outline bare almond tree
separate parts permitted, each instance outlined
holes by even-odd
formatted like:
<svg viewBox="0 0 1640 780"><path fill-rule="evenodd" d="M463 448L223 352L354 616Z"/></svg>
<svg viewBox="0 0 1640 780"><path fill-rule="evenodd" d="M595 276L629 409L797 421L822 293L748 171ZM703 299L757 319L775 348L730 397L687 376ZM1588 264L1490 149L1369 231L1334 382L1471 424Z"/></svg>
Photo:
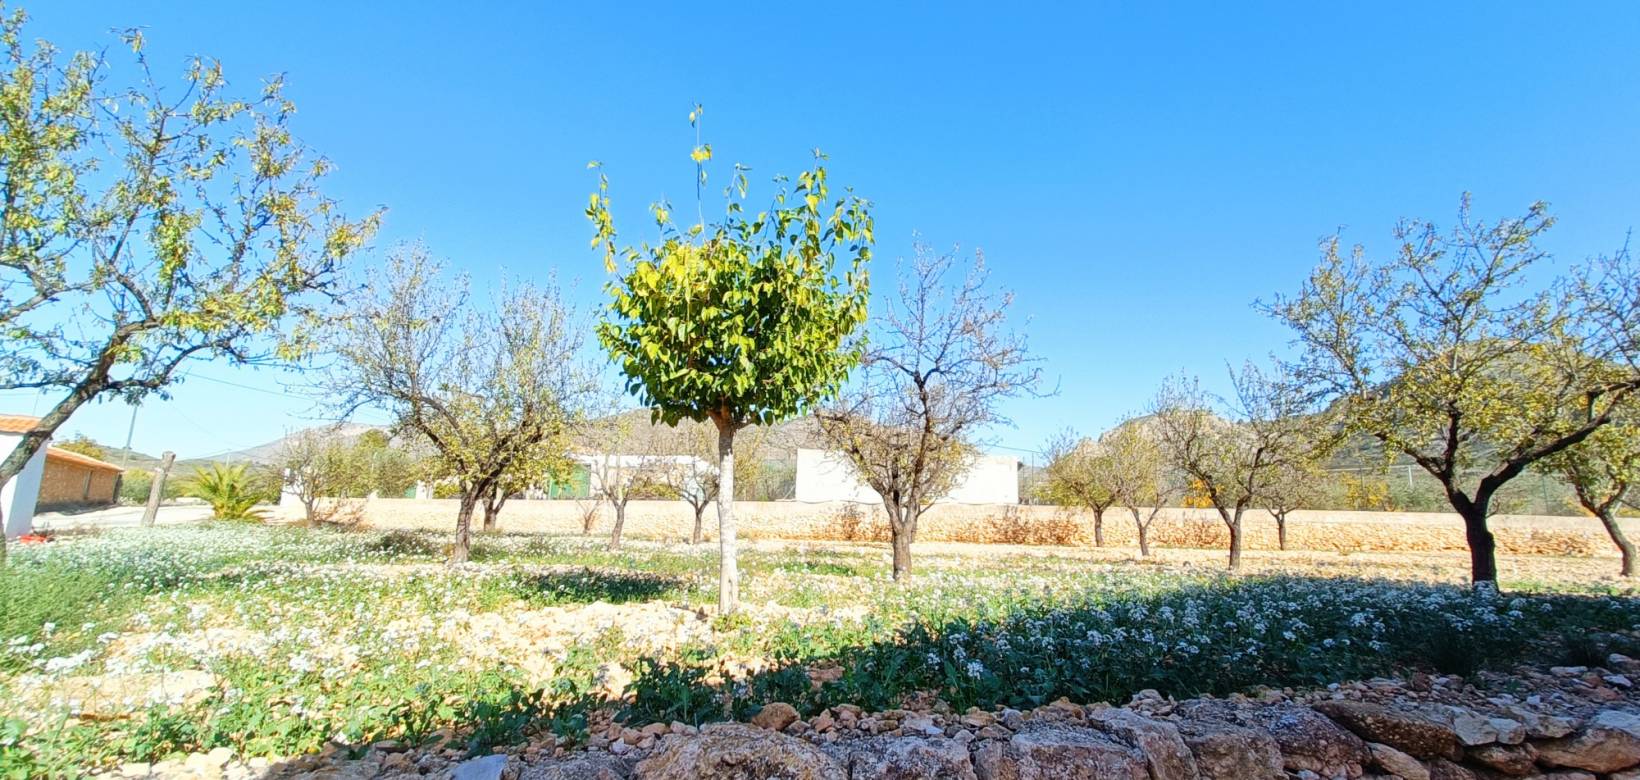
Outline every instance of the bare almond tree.
<svg viewBox="0 0 1640 780"><path fill-rule="evenodd" d="M673 460L660 454L654 426L630 413L618 413L604 418L589 426L589 438L596 444L588 459L590 488L614 510L614 523L611 533L609 550L620 550L629 502L635 498L652 498L667 494L664 476Z"/></svg>
<svg viewBox="0 0 1640 780"><path fill-rule="evenodd" d="M1302 457L1277 466L1261 490L1257 503L1271 514L1277 525L1279 550L1288 550L1288 520L1291 513L1300 509L1311 508L1321 499L1325 478L1319 459L1315 457Z"/></svg>
<svg viewBox="0 0 1640 780"><path fill-rule="evenodd" d="M846 456L863 482L878 493L889 519L893 552L893 577L907 583L911 570L910 550L922 513L948 490L968 466L987 427L1008 423L999 408L1001 400L1036 389L1041 373L1027 353L1025 338L1007 328L1006 316L1013 296L989 293L983 256L976 253L972 269L964 276L953 271L958 256L918 245L910 266L902 265L898 294L874 324L859 376L835 403L815 414L825 438Z"/></svg>
<svg viewBox="0 0 1640 780"><path fill-rule="evenodd" d="M691 545L700 545L704 539L704 511L715 502L719 486L716 467L713 463L717 450L716 433L705 424L685 421L679 423L670 439L669 451L680 457L661 471L660 478L670 491L691 508L693 515L693 524L690 540ZM752 462L751 457L737 459L737 467L743 462Z"/></svg>
<svg viewBox="0 0 1640 780"><path fill-rule="evenodd" d="M1232 398L1216 399L1201 389L1198 380L1181 378L1168 381L1159 393L1154 404L1153 425L1167 459L1211 502L1229 531L1229 569L1240 570L1243 544L1243 517L1246 510L1253 506L1280 470L1308 456L1312 446L1307 430L1318 423L1307 414L1309 401L1286 376L1266 372L1250 362L1239 372L1231 371Z"/></svg>

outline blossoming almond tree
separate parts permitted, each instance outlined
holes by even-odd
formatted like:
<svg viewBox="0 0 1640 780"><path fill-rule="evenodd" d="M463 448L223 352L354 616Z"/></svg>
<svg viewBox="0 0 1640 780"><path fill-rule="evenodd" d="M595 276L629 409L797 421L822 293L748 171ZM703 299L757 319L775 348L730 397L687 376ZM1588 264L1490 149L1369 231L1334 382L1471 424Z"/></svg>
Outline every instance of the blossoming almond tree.
<svg viewBox="0 0 1640 780"><path fill-rule="evenodd" d="M867 274L874 234L868 201L849 193L833 198L819 153L816 166L800 174L793 189L782 186L768 209L749 216L740 205L746 194L745 169L737 165L724 216L708 225L702 207L698 223L680 228L665 202L650 207L662 234L659 243L618 248L606 177L601 176L586 213L597 231L593 244L604 249L611 301L598 330L599 339L625 375L628 390L638 395L657 420L673 426L681 420L710 421L718 432L719 612L726 615L738 609L737 539L734 518L735 434L750 425L775 423L804 411L834 393L861 356L853 335L866 318ZM712 153L697 137L692 157L697 167L697 195ZM699 107L689 117L699 130Z"/></svg>
<svg viewBox="0 0 1640 780"><path fill-rule="evenodd" d="M0 48L7 63L0 79L0 334L0 389L40 391L56 399L41 420L0 464L0 485L13 478L75 411L93 400L117 398L130 402L165 393L191 359L220 359L240 365L291 357L303 347L293 330L335 289L343 262L374 233L380 213L349 220L319 186L331 165L295 139L289 124L295 110L275 78L253 96L234 97L218 62L195 58L172 90L151 74L139 31L126 33L132 77L115 73L106 55L82 52L62 58L48 43L27 44L22 11L0 13Z"/></svg>

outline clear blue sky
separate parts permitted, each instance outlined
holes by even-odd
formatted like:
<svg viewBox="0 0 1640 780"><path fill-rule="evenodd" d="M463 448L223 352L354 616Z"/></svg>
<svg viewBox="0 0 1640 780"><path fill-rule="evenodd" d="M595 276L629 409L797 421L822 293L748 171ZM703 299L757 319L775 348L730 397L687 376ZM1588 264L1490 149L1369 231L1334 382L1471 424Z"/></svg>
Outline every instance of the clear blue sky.
<svg viewBox="0 0 1640 780"><path fill-rule="evenodd" d="M1398 216L1452 217L1460 192L1472 189L1482 216L1516 213L1534 199L1550 200L1562 222L1548 240L1564 261L1613 249L1640 219L1640 8L1634 2L1329 4L948 5L576 4L85 2L33 2L34 33L68 49L108 45L110 28L145 25L153 61L181 70L185 54L214 55L247 91L262 74L285 72L301 136L340 165L332 190L354 208L389 207L382 245L418 238L483 283L507 275L541 279L554 268L588 306L599 301L602 270L581 211L592 183L586 161L604 160L629 237L648 225L642 208L662 193L686 202L691 192L689 105L706 104L708 137L720 159L753 165L754 181L802 166L813 146L830 153L833 178L876 202L879 280L910 250L914 230L933 244L985 249L998 282L1016 291L1018 313L1060 394L1009 405L1018 428L997 432L997 444L1030 449L1063 425L1094 433L1144 406L1163 376L1186 369L1221 387L1225 363L1285 349L1286 333L1249 307L1255 298L1293 289L1316 258L1316 240L1337 229L1382 251ZM136 448L195 456L260 443L304 424L305 401L277 395L281 376L203 364L193 373L260 389L193 380L137 419ZM64 429L122 442L129 410L107 404L82 411ZM27 413L35 400L8 393L0 404Z"/></svg>

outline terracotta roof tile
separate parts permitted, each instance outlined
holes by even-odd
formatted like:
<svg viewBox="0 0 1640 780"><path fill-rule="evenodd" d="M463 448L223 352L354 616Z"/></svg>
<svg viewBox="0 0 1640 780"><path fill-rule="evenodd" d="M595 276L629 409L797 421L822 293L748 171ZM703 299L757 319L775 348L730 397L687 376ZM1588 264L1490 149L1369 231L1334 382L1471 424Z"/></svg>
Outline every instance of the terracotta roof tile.
<svg viewBox="0 0 1640 780"><path fill-rule="evenodd" d="M47 454L47 460L71 463L88 467L99 470L119 472L124 471L120 467L86 455L55 447L48 447Z"/></svg>
<svg viewBox="0 0 1640 780"><path fill-rule="evenodd" d="M21 434L33 430L41 418L24 415L0 414L0 433Z"/></svg>

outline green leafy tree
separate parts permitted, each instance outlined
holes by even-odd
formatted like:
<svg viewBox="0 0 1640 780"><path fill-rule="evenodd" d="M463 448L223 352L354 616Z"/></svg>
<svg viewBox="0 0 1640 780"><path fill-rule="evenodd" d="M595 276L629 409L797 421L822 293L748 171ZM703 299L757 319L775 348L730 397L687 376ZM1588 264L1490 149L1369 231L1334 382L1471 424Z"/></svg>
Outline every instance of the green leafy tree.
<svg viewBox="0 0 1640 780"><path fill-rule="evenodd" d="M1474 583L1495 588L1497 573L1494 536L1487 525L1501 491L1534 464L1576 445L1613 420L1616 409L1640 387L1640 270L1626 251L1590 260L1570 274L1553 279L1540 267L1553 259L1537 242L1554 223L1544 203L1533 204L1523 216L1489 223L1472 218L1466 194L1456 226L1448 232L1427 221L1402 221L1395 230L1397 253L1386 259L1370 260L1362 246L1346 253L1336 237L1323 244L1323 259L1294 298L1278 298L1266 310L1293 327L1304 353L1292 368L1311 393L1333 400L1349 430L1375 438L1389 454L1406 456L1437 480L1449 504L1464 521Z"/></svg>
<svg viewBox="0 0 1640 780"><path fill-rule="evenodd" d="M52 445L60 449L77 453L101 460L105 460L107 456L106 448L82 433Z"/></svg>
<svg viewBox="0 0 1640 780"><path fill-rule="evenodd" d="M852 337L866 318L867 270L873 236L868 202L850 193L833 198L823 163L798 175L794 188L784 177L768 209L750 215L741 207L747 191L744 169L737 164L721 220L679 227L665 202L650 207L661 232L657 243L619 249L606 178L603 174L586 212L596 229L594 245L603 247L608 271L618 275L607 287L612 300L598 329L599 339L625 375L628 392L635 392L658 420L673 426L681 420L710 421L718 431L720 556L719 611L727 615L737 609L739 584L734 516L735 434L749 425L774 423L800 413L834 393L861 355ZM712 149L698 142L699 108L689 116L696 129L697 202Z"/></svg>
<svg viewBox="0 0 1640 780"><path fill-rule="evenodd" d="M1086 508L1094 514L1095 547L1104 547L1103 521L1105 513L1118 499L1113 487L1119 466L1098 443L1085 440L1068 429L1051 439L1046 449L1048 461L1040 489L1047 500L1059 505Z"/></svg>
<svg viewBox="0 0 1640 780"><path fill-rule="evenodd" d="M1634 543L1627 538L1619 522L1619 514L1623 505L1637 495L1636 485L1640 483L1640 426L1630 417L1602 427L1581 442L1546 459L1541 465L1544 470L1557 475L1571 487L1579 505L1599 520L1621 553L1621 576L1630 577L1636 575L1637 557Z"/></svg>
<svg viewBox="0 0 1640 780"><path fill-rule="evenodd" d="M379 215L351 221L319 187L331 165L296 140L289 124L295 110L276 77L254 96L233 97L218 62L195 58L172 91L164 89L150 71L139 31L125 33L130 69L117 74L105 54L81 52L63 57L49 43L29 43L22 11L0 11L0 44L6 63L0 79L0 306L0 390L31 389L57 398L38 424L0 464L0 484L11 479L77 409L93 400L111 398L134 402L172 386L184 361L199 358L245 363L290 356L300 345L289 333L335 286L340 265L375 231Z"/></svg>

